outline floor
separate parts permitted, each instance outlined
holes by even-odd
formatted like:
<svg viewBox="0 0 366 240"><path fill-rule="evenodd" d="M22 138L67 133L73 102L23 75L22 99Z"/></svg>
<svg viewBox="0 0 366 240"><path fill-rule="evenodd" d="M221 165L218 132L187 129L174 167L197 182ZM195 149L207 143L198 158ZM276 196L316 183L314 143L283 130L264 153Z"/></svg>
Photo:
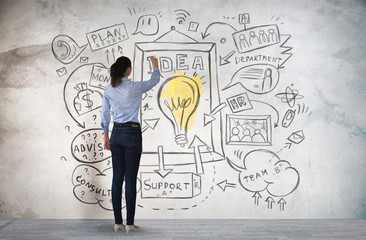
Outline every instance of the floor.
<svg viewBox="0 0 366 240"><path fill-rule="evenodd" d="M135 224L141 226L140 232L131 232L127 235L123 230L116 233L113 230L113 224L112 220L18 220L0 219L0 240L8 239L57 240L65 239L69 240L98 239L125 239L129 238L134 239L187 239L191 240L196 239L245 239L252 240L256 239L267 240L286 240L293 239L298 240L311 239L322 240L345 239L350 240L355 239L366 240L366 219L350 220L136 220Z"/></svg>

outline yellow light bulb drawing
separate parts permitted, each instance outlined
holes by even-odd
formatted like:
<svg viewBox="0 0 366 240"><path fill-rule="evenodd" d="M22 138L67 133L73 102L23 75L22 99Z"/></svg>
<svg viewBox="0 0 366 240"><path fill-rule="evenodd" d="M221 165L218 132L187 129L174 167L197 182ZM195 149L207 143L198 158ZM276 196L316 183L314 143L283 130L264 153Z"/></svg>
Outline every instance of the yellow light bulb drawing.
<svg viewBox="0 0 366 240"><path fill-rule="evenodd" d="M173 76L165 81L161 86L158 93L158 98L159 108L170 121L173 124L176 137L175 138L176 143L182 147L188 142L187 137L187 131L193 126L195 114L200 101L200 97L202 94L201 80L199 76L195 76L192 78L188 77L184 72L176 72Z"/></svg>

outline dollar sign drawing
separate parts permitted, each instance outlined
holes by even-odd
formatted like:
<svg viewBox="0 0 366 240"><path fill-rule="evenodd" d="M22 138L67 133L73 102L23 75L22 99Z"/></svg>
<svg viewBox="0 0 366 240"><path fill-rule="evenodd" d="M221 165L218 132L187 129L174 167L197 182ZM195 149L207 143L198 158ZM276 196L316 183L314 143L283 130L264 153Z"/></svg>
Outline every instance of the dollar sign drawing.
<svg viewBox="0 0 366 240"><path fill-rule="evenodd" d="M90 90L86 89L88 90L85 90L85 94L81 96L83 97L82 98L85 102L85 107L90 110L91 110L92 105L93 107L93 103L90 99Z"/></svg>
<svg viewBox="0 0 366 240"><path fill-rule="evenodd" d="M77 96L75 97L73 102L74 108L78 115L80 116L87 113L92 111L102 106L101 105L101 104L103 96L100 92L94 90L88 89L88 87L86 83L79 83L73 88L78 91Z"/></svg>

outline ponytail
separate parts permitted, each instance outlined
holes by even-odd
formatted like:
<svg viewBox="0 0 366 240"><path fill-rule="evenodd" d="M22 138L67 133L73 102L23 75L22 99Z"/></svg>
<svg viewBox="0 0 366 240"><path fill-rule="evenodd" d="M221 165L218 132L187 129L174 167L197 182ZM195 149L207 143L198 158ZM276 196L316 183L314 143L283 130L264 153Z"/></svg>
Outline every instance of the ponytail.
<svg viewBox="0 0 366 240"><path fill-rule="evenodd" d="M116 87L120 85L122 82L121 78L125 76L125 73L128 67L131 67L131 62L129 58L122 56L117 59L116 62L111 65L110 70L111 83L112 87Z"/></svg>

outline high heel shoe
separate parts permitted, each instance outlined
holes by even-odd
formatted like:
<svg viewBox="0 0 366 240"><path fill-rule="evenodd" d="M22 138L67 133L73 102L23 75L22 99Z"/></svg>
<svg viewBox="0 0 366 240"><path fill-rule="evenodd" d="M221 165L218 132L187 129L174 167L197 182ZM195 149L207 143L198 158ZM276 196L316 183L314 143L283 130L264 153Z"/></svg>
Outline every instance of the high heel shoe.
<svg viewBox="0 0 366 240"><path fill-rule="evenodd" d="M119 230L124 230L125 229L125 225L121 224L115 224L114 227L114 231L117 232Z"/></svg>
<svg viewBox="0 0 366 240"><path fill-rule="evenodd" d="M133 225L126 225L125 230L126 228L126 233L128 234L131 230L136 232L139 231L140 227L139 229L139 226Z"/></svg>

